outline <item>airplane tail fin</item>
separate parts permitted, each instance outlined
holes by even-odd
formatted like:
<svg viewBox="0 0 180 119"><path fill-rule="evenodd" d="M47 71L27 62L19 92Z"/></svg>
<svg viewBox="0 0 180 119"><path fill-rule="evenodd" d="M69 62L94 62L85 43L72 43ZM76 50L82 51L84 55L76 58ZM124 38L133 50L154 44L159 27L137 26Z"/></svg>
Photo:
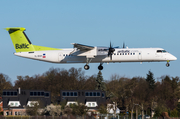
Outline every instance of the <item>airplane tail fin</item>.
<svg viewBox="0 0 180 119"><path fill-rule="evenodd" d="M15 27L13 28L6 28L7 32L8 31L13 43L14 47L17 53L18 52L26 52L35 51L35 50L32 44L26 35L24 31L27 29L20 27Z"/></svg>
<svg viewBox="0 0 180 119"><path fill-rule="evenodd" d="M27 36L24 31L26 30L25 28L21 27L13 27L11 28L5 28L9 33L13 43L14 47L17 53L18 52L31 52L36 51L51 50L61 50L61 49L46 47L33 45Z"/></svg>

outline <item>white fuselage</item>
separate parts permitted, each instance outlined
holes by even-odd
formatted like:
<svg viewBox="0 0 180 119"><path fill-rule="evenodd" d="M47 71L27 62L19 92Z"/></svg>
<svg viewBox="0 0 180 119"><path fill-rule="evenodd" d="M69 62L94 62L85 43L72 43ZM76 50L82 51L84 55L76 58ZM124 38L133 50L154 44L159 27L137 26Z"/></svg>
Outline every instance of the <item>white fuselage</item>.
<svg viewBox="0 0 180 119"><path fill-rule="evenodd" d="M83 54L79 51L76 51L74 54L74 49L72 48L70 49L55 50L47 51L39 51L29 52L25 52L13 53L16 55L22 57L38 60L55 63L87 63L87 59L92 59L91 62L92 63L103 63L108 62L106 63L115 62L150 62L169 61L176 60L177 58L171 54L167 52L164 49L160 48L124 48L126 49L120 48L116 48L112 56L112 60L111 61L107 54L106 55L102 55L100 51L97 52L101 54L101 55L85 55L89 53L83 52L84 55L80 55ZM166 52L157 52L159 51L164 51Z"/></svg>

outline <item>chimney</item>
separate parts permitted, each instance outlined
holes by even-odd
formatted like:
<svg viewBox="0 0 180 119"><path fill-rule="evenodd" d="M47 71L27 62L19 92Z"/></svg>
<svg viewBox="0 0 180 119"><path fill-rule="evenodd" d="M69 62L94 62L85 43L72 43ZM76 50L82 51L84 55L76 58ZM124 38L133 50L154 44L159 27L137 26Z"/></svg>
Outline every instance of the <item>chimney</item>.
<svg viewBox="0 0 180 119"><path fill-rule="evenodd" d="M21 94L20 87L18 88L19 94Z"/></svg>

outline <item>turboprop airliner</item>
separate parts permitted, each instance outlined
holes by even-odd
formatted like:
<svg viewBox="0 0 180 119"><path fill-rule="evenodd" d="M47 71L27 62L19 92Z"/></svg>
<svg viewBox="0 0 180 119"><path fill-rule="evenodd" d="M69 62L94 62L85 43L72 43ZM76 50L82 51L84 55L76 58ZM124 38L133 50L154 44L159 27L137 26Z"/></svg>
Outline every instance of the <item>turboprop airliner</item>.
<svg viewBox="0 0 180 119"><path fill-rule="evenodd" d="M116 47L112 47L111 43L110 42L110 47L100 47L84 45L77 43L73 43L71 44L75 47L71 48L63 49L46 47L42 46L33 45L27 36L24 31L26 30L25 28L21 27L14 27L10 28L6 28L6 29L9 33L13 43L16 53L15 51L14 55L18 56L32 59L37 60L55 63L85 63L84 69L87 70L90 68L89 63L101 63L98 67L99 71L103 69L103 63L128 62L158 62L162 61L167 62L166 65L168 67L170 66L169 62L177 59L176 57L169 53L165 50L161 48L128 48L123 46L122 48Z"/></svg>

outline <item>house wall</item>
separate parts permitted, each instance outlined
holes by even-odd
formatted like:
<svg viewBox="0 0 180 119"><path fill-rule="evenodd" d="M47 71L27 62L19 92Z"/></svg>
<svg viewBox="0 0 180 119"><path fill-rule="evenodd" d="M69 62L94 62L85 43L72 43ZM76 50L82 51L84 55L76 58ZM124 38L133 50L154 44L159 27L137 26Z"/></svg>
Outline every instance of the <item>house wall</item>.
<svg viewBox="0 0 180 119"><path fill-rule="evenodd" d="M51 103L51 97L50 92L41 90L20 90L20 87L18 90L14 89L9 89L3 90L3 97L2 95L3 100L3 104L2 104L4 111L4 116L9 115L25 115L26 110L25 107L30 106L29 104L35 101L38 101L39 103L40 108L44 108L45 107Z"/></svg>
<svg viewBox="0 0 180 119"><path fill-rule="evenodd" d="M106 98L105 91L97 90L61 90L60 95L60 102L66 101L67 103L67 104L71 103L75 102L73 103L78 102L84 104L90 109L97 109L97 107L101 104L105 103L106 102ZM88 93L88 95L85 94ZM93 94L95 93L96 95ZM91 103L90 105L88 104ZM67 93L68 91L68 95ZM72 96L71 94L72 92ZM93 105L94 103L94 107ZM100 94L97 94L98 93Z"/></svg>
<svg viewBox="0 0 180 119"><path fill-rule="evenodd" d="M3 110L3 102L0 102L0 109L1 107L0 112L4 111Z"/></svg>
<svg viewBox="0 0 180 119"><path fill-rule="evenodd" d="M4 115L4 116L11 115L15 116L16 115L25 115L26 113L26 109L12 109L10 110L5 110L3 111Z"/></svg>

